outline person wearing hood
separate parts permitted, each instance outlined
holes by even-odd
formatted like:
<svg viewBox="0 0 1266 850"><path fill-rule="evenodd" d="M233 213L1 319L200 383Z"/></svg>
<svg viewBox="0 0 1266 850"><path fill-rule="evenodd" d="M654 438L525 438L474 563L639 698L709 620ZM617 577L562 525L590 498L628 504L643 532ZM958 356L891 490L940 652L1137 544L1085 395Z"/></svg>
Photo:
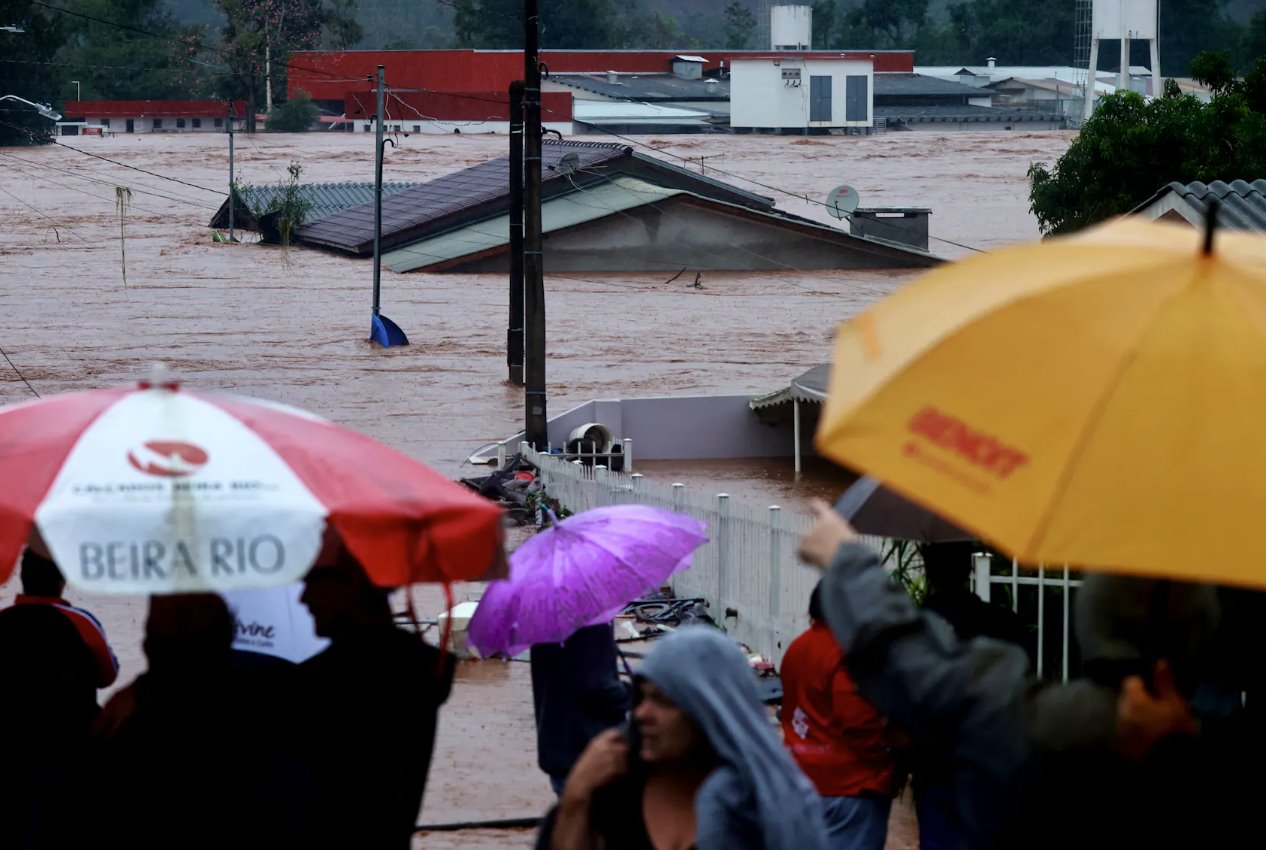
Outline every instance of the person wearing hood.
<svg viewBox="0 0 1266 850"><path fill-rule="evenodd" d="M815 506L817 521L801 542L801 558L824 569L821 606L830 629L846 653L848 669L864 695L912 736L923 757L940 761L951 775L960 848L1091 848L1210 846L1234 818L1209 817L1220 784L1206 780L1227 763L1203 741L1191 705L1219 611L1213 587L1121 576L1087 575L1076 601L1077 632L1086 675L1065 685L1033 681L1023 649L986 637L961 641L941 618L922 612L882 569L876 554L859 543L853 529L823 502Z"/></svg>
<svg viewBox="0 0 1266 850"><path fill-rule="evenodd" d="M705 626L690 626L661 639L648 654L638 675L632 731L609 730L594 738L570 772L558 806L548 814L538 835L537 850L826 850L828 839L819 796L779 741L760 697L754 676L739 648L722 634Z"/></svg>

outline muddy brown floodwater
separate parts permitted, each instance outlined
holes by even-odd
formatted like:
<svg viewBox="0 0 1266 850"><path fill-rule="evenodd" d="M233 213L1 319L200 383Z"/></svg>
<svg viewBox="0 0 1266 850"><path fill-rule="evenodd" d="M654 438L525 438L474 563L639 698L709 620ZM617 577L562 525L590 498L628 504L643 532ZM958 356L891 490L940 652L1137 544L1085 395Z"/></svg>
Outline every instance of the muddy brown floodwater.
<svg viewBox="0 0 1266 850"><path fill-rule="evenodd" d="M0 363L0 405L48 394L133 382L161 359L191 388L234 390L297 405L366 432L454 476L471 450L517 431L522 395L505 382L506 281L496 275L383 275L383 311L406 330L413 345L383 352L365 341L370 321L370 262L306 249L214 244L206 224L223 199L229 162L223 134L64 139L76 148L110 158L114 164L59 146L0 149L0 346L13 364ZM655 273L548 276L550 410L556 413L595 396L716 392L763 393L829 357L835 324L913 277L905 272L704 273L702 290ZM930 206L933 237L985 250L1038 235L1026 201L1025 171L1032 161L1052 161L1068 146L1068 134L897 133L868 137L681 136L638 140L668 159L706 156L707 174L777 196L780 208L830 223L819 201L837 183L858 187L864 204ZM552 798L536 766L527 665L486 662L463 665L453 697L444 712L422 822L436 823L535 816ZM305 182L373 180L373 143L367 134L238 136L236 174L254 185L279 182L291 162L301 163ZM834 473L817 467L797 482L782 465L644 464L645 473L796 507L809 495L834 495ZM423 180L504 153L504 137L412 135L387 153L387 180ZM121 683L142 672L143 599L78 598L102 616L122 660ZM441 848L529 847L531 833L481 830L422 835L417 846ZM890 847L915 846L908 812L898 807ZM434 589L418 590L419 609L432 614L444 604ZM934 238L933 251L954 258L968 249ZM131 189L131 203L121 210L115 187ZM786 191L773 192L732 177L736 174ZM0 593L6 604L16 588L12 581Z"/></svg>

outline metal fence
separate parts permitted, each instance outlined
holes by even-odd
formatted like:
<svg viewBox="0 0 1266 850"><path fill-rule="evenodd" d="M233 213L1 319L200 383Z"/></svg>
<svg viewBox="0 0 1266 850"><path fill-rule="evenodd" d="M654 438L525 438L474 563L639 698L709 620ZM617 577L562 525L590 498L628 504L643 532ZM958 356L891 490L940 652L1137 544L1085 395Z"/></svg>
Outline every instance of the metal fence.
<svg viewBox="0 0 1266 850"><path fill-rule="evenodd" d="M636 473L612 472L600 466L584 465L533 451L525 444L520 448L524 456L538 467L546 493L573 512L614 504L644 504L691 516L706 524L710 541L695 552L690 569L674 576L670 583L675 595L705 598L712 617L734 637L778 665L787 644L808 626L807 603L821 572L802 564L796 556L799 540L812 524L808 516L773 505L758 505L735 499L724 493L709 495L689 490L684 484L656 482ZM865 538L878 552L883 542L881 538Z"/></svg>
<svg viewBox="0 0 1266 850"><path fill-rule="evenodd" d="M674 576L670 583L676 596L705 598L714 619L747 646L779 665L786 645L808 626L807 603L821 572L801 564L797 555L798 542L811 524L809 516L774 505L764 506L731 498L726 493L708 494L690 490L684 484L655 481L636 473L608 471L605 467L535 452L525 443L519 447L524 457L539 468L542 483L549 496L574 513L612 504L646 504L691 516L706 524L710 540L694 554L691 568ZM985 601L1007 601L1034 629L1036 675L1068 678L1077 660L1070 656L1070 627L1073 592L1082 583L1066 570L1028 569L1013 561L1003 565L985 555L979 555L973 580L974 591ZM862 541L882 554L886 551L886 538L863 535Z"/></svg>

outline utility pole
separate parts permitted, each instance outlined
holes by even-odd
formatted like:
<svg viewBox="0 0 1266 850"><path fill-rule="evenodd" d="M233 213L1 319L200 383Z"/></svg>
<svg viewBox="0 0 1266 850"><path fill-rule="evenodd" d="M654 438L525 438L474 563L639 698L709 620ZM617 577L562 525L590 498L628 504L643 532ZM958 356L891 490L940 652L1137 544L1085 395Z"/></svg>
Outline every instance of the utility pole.
<svg viewBox="0 0 1266 850"><path fill-rule="evenodd" d="M399 326L380 312L382 198L384 143L384 112L385 68L380 63L377 67L376 110L374 118L376 125L375 189L375 201L373 251L373 284L370 340L376 342L384 348L409 344L407 336Z"/></svg>
<svg viewBox="0 0 1266 850"><path fill-rule="evenodd" d="M523 108L524 120L524 220L525 388L525 439L540 451L548 445L546 392L546 317L543 273L541 188L542 146L538 0L524 0L525 35L524 48L525 79Z"/></svg>
<svg viewBox="0 0 1266 850"><path fill-rule="evenodd" d="M231 96L228 101L227 118L229 141L229 218L230 242L235 242L234 226L235 222L234 215L236 200L236 192L234 170L234 104Z"/></svg>
<svg viewBox="0 0 1266 850"><path fill-rule="evenodd" d="M266 113L271 114L273 106L273 97L271 81L271 68L270 45L265 44L265 64L266 106Z"/></svg>
<svg viewBox="0 0 1266 850"><path fill-rule="evenodd" d="M376 103L375 122L376 130L375 190L372 295L372 318L380 315L381 245L382 187L384 129L383 123L384 105L385 68L381 63L377 68Z"/></svg>
<svg viewBox="0 0 1266 850"><path fill-rule="evenodd" d="M510 270L509 275L509 319L507 337L508 380L516 386L524 386L524 130L523 105L524 81L513 81L509 87L510 141L509 184L510 196L509 229Z"/></svg>

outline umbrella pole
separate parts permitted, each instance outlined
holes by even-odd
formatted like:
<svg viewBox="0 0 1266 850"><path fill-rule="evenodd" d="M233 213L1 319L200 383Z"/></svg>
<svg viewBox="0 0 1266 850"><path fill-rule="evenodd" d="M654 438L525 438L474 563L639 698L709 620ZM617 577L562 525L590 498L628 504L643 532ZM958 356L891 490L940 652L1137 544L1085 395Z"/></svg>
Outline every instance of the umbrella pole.
<svg viewBox="0 0 1266 850"><path fill-rule="evenodd" d="M801 448L800 441L801 437L800 433L801 429L800 422L800 404L799 400L793 398L793 416L794 446L794 470L797 475L801 472Z"/></svg>

